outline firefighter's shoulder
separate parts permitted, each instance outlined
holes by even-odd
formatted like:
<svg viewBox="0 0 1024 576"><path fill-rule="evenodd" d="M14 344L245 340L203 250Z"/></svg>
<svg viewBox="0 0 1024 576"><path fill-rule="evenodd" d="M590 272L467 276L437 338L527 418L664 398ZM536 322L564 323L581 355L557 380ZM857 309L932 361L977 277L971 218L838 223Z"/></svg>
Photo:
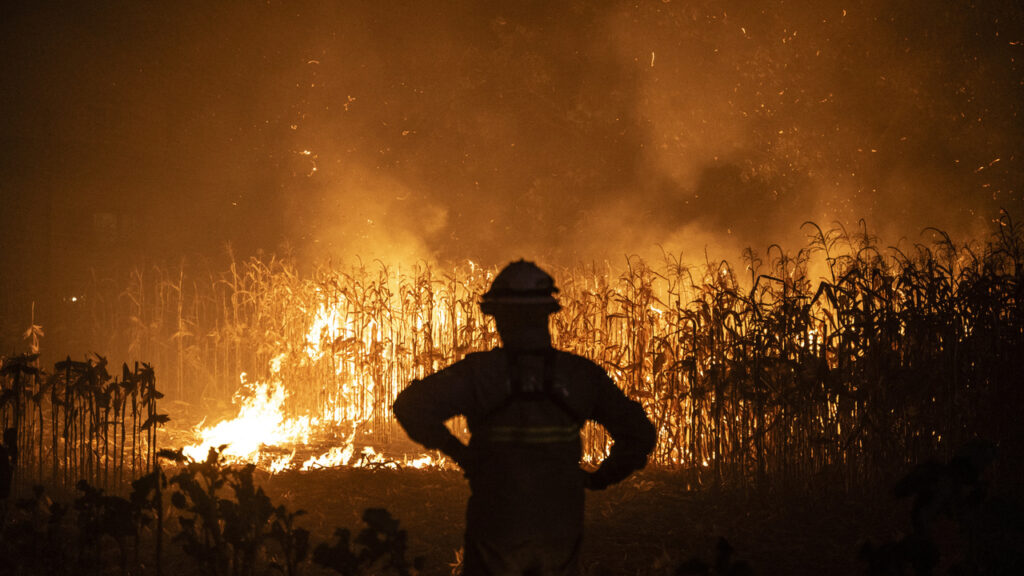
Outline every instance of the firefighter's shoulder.
<svg viewBox="0 0 1024 576"><path fill-rule="evenodd" d="M473 352L469 353L461 360L457 363L471 368L476 373L483 372L490 372L489 368L499 367L503 368L507 362L505 353L499 348L495 348L490 350Z"/></svg>
<svg viewBox="0 0 1024 576"><path fill-rule="evenodd" d="M463 361L478 362L484 362L493 361L505 357L500 348L495 348L490 350L470 352L464 356Z"/></svg>
<svg viewBox="0 0 1024 576"><path fill-rule="evenodd" d="M507 356L499 347L491 350L470 353L454 365L460 377L479 382L485 382L503 378L507 370Z"/></svg>
<svg viewBox="0 0 1024 576"><path fill-rule="evenodd" d="M586 357L567 351L559 351L558 356L558 362L561 370L564 370L575 380L579 379L585 381L603 381L610 380L608 373L603 367Z"/></svg>
<svg viewBox="0 0 1024 576"><path fill-rule="evenodd" d="M464 376L477 372L482 367L496 363L495 350L472 352L466 354L462 359L453 362L438 370L435 374L442 375L449 377L457 375Z"/></svg>

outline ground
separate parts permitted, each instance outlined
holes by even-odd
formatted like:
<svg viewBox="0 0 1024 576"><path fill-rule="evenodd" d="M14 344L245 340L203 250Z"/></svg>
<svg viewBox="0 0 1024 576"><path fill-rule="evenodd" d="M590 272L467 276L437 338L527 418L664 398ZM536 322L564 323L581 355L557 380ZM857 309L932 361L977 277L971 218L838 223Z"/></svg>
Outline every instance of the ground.
<svg viewBox="0 0 1024 576"><path fill-rule="evenodd" d="M869 569L857 556L865 541L892 545L910 532L912 499L895 499L892 488L854 493L813 489L757 493L749 489L724 489L688 484L686 473L647 469L619 485L588 494L582 563L585 576L674 576L679 565L693 559L712 562L720 539L726 539L740 561L747 562L753 575L867 575ZM284 505L289 511L306 510L297 523L310 531L313 546L332 539L337 528L348 528L354 535L364 528L362 516L367 508L385 508L408 533L408 559L424 557L422 576L454 575L462 538L464 505L469 493L467 482L457 471L342 468L272 475L257 471L256 479L275 505ZM1024 510L1014 490L996 492L994 485L986 498L975 502L960 501L959 521L953 523L948 513L957 512L946 505L926 522L929 538L940 558L933 574L959 574L956 564L970 567L980 574L1022 574L1024 563ZM12 538L0 548L0 576L13 572L19 574L81 573L84 566L90 574L155 575L153 532L144 532L137 562L130 538L121 549L107 536L95 553L79 546L81 539L72 522L67 522L45 541L7 530L0 538ZM180 512L171 506L166 516L162 574L189 576L203 573L171 536L178 530ZM301 566L303 576L335 574L310 563ZM282 574L270 568L271 557L258 561L256 574ZM70 503L74 495L49 492L59 502ZM965 563L969 543L979 564ZM44 517L35 531L50 532ZM20 555L5 564L4 550ZM43 547L25 548L24 536ZM895 548L887 547L882 557L891 559ZM727 571L711 571L711 575L741 574ZM127 560L125 573L120 571L121 560ZM268 550L274 555L279 548L273 543ZM390 573L375 569L364 575Z"/></svg>
<svg viewBox="0 0 1024 576"><path fill-rule="evenodd" d="M667 574L673 566L693 557L712 560L717 540L724 536L736 551L736 557L749 561L756 574L864 574L864 567L857 559L857 551L865 539L892 540L900 528L906 527L909 514L906 504L895 501L889 492L851 496L811 496L802 492L755 496L738 492L715 491L707 487L688 490L680 474L648 470L613 488L588 494L583 562L587 575L640 574ZM264 479L264 487L275 502L308 512L303 522L318 542L329 538L338 526L357 531L362 528L361 514L366 508L385 507L408 532L410 556L425 556L425 575L451 574L462 539L464 505L469 493L467 482L456 472L337 469L286 473Z"/></svg>

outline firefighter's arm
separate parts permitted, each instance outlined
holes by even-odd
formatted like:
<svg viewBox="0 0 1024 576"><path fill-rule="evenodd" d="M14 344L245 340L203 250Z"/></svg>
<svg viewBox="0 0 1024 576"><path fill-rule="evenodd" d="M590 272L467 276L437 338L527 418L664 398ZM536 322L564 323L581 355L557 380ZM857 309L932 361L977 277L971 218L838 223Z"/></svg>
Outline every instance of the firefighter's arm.
<svg viewBox="0 0 1024 576"><path fill-rule="evenodd" d="M458 363L421 380L415 380L403 391L399 394L393 405L394 415L411 439L430 449L436 449L441 451L461 466L465 463L467 447L449 431L445 424L448 419L461 413L465 406L467 394L471 394L470 383L464 374L465 370Z"/></svg>
<svg viewBox="0 0 1024 576"><path fill-rule="evenodd" d="M597 391L597 396L592 419L604 427L614 440L608 456L594 472L588 475L587 487L594 490L600 490L623 480L635 471L643 468L656 443L656 430L639 403L629 399L614 383L606 374Z"/></svg>

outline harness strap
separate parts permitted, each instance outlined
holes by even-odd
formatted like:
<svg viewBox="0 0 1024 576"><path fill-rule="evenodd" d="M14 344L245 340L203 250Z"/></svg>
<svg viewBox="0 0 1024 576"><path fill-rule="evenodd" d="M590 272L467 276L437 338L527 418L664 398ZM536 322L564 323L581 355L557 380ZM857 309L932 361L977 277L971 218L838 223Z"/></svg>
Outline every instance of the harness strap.
<svg viewBox="0 0 1024 576"><path fill-rule="evenodd" d="M474 433L474 441L501 443L538 444L564 443L578 441L583 421L575 412L567 401L564 389L555 386L556 374L555 349L549 348L540 353L534 352L506 351L510 393L505 399L482 418L483 426L478 426ZM572 419L572 424L549 426L493 426L486 424L498 413L517 402L537 402L545 400L556 405ZM519 358L523 355L543 356L543 383L541 389L524 389Z"/></svg>

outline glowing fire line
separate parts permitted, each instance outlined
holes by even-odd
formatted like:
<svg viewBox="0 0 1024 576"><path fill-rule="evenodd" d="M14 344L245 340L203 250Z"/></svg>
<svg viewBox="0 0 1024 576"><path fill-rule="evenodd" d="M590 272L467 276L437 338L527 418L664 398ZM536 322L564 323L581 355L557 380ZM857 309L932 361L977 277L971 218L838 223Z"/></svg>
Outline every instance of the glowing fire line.
<svg viewBox="0 0 1024 576"><path fill-rule="evenodd" d="M310 470L343 466L359 467L399 465L370 446L364 447L356 458L356 434L360 423L366 421L371 410L354 402L344 400L349 396L354 397L353 383L341 389L325 419L307 415L296 417L286 417L285 406L289 393L281 378L282 365L287 355L283 353L270 360L271 382L248 382L245 372L240 376L241 388L233 400L239 407L235 417L207 427L201 424L194 430L199 441L182 449L185 456L197 460L205 459L210 449L224 447L222 453L228 463L253 463L274 474L289 469ZM321 304L314 317L306 336L304 351L308 361L315 362L326 354L321 343L351 340L357 336L350 321L346 322L338 307ZM295 461L298 446L307 446L316 429L349 425L352 430L342 442L317 456L312 456L300 464ZM401 466L416 468L443 467L446 462L436 460L427 454L410 459L406 458ZM371 382L340 361L335 370L347 382L362 382L364 389L373 387ZM361 343L368 346L379 341L380 332L371 325ZM267 447L290 449L290 454L274 455Z"/></svg>
<svg viewBox="0 0 1024 576"><path fill-rule="evenodd" d="M210 449L224 446L222 453L228 463L254 463L274 474L288 469L311 470L344 466L358 467L379 466L399 466L397 462L388 459L370 446L363 447L359 457L355 458L356 426L339 446L332 447L318 456L312 456L300 464L295 463L296 446L308 444L314 430L322 424L320 419L308 416L292 418L285 417L283 409L288 392L280 381L269 383L246 383L243 376L243 389L249 392L243 400L240 393L235 396L240 405L237 417L207 427L197 426L198 442L183 449L185 455L195 460L205 459ZM415 468L443 467L445 463L425 454L412 459L406 458L400 466ZM270 447L292 446L292 453L280 456L267 455L266 447Z"/></svg>

